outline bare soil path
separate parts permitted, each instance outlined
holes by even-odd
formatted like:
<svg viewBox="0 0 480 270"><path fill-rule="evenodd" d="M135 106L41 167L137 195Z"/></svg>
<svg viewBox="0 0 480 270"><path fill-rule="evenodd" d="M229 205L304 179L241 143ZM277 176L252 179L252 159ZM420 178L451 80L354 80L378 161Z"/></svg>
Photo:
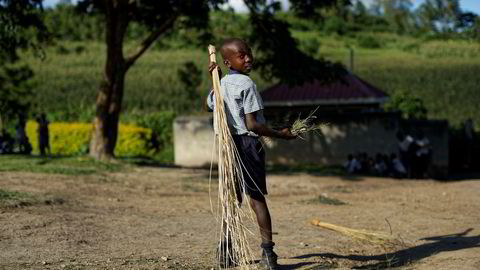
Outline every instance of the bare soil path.
<svg viewBox="0 0 480 270"><path fill-rule="evenodd" d="M137 168L129 172L76 176L24 173L0 173L0 189L30 193L41 199L34 202L0 205L0 269L210 269L215 266L214 254L217 228L214 216L211 212L210 199L216 203L215 184L209 198L208 170L159 168ZM387 268L408 269L480 269L480 180L438 182L431 180L399 180L383 178L344 179L340 177L324 177L305 174L270 174L267 178L270 194L268 198L274 225L274 238L282 269L383 269ZM314 218L345 227L395 234L405 241L405 247L394 250L388 250L358 242L339 234L312 226L308 223ZM257 236L251 238L252 249L259 251ZM343 206L334 203L343 201Z"/></svg>

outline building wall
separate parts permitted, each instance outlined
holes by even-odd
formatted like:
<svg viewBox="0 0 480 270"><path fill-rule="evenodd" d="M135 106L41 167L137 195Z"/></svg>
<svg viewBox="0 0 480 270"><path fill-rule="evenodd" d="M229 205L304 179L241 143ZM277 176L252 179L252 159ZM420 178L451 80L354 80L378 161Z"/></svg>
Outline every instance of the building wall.
<svg viewBox="0 0 480 270"><path fill-rule="evenodd" d="M203 167L210 166L212 159L212 154L214 143L213 121L212 117L195 117L192 116L188 117L177 117L174 122L173 126L174 138L174 157L176 165L191 167ZM213 155L214 163L217 163L217 155Z"/></svg>
<svg viewBox="0 0 480 270"><path fill-rule="evenodd" d="M348 154L354 154L360 152L365 152L370 156L374 157L376 153L388 154L397 152L397 145L396 132L401 129L413 134L418 130L422 130L431 143L433 150L432 162L436 170L445 173L448 168L448 123L441 121L426 121L416 122L402 121L396 116L392 114L366 114L354 117L337 117L325 121L320 132L307 134L301 139L287 141L279 139L274 139L271 145L266 145L267 163L272 164L309 164L328 165L343 164L346 160ZM213 142L213 130L211 117L182 117L176 119L174 124L175 150L175 164L183 166L208 166L212 158Z"/></svg>

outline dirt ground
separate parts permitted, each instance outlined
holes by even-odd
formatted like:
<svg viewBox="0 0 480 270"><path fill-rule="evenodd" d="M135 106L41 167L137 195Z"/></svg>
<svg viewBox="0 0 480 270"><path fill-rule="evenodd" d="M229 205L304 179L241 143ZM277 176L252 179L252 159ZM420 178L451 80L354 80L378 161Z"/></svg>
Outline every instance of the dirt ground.
<svg viewBox="0 0 480 270"><path fill-rule="evenodd" d="M215 185L210 196L207 170L164 168L136 168L128 172L81 176L23 173L0 173L0 189L27 192L44 199L29 203L20 203L0 206L0 269L215 269L214 253L218 229L209 201L216 202ZM399 180L383 178L360 178L325 177L306 174L269 174L267 178L269 191L268 201L274 223L274 240L282 269L383 269L387 268L408 269L480 269L480 180L469 180L450 182L439 182L431 180ZM337 225L393 234L405 241L405 246L394 250L388 250L356 241L331 231L312 226L308 223L314 218ZM258 236L251 236L252 249L260 256ZM345 205L325 204L325 198L340 200Z"/></svg>

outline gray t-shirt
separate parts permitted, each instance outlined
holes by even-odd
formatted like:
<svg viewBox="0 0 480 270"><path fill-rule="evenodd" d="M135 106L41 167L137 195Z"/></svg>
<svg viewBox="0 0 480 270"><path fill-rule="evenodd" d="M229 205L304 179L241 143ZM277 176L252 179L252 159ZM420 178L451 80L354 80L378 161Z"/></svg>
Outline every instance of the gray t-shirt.
<svg viewBox="0 0 480 270"><path fill-rule="evenodd" d="M224 97L225 111L227 115L227 122L231 132L235 135L241 135L258 136L258 135L248 130L246 124L245 114L256 112L256 121L262 124L266 123L262 110L264 109L263 102L260 95L257 90L255 84L251 78L242 74L237 73L224 76L221 80L221 93ZM207 98L207 104L210 109L214 110L215 104L215 95L212 89Z"/></svg>

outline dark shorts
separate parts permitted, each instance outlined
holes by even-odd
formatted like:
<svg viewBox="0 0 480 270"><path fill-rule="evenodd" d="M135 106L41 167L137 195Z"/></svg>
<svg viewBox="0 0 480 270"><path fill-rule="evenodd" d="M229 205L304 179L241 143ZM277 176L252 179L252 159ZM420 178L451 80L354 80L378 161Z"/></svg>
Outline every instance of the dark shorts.
<svg viewBox="0 0 480 270"><path fill-rule="evenodd" d="M267 194L265 166L265 152L261 143L257 137L242 135L232 135L233 139L243 164L242 169L243 177L245 182L246 194L255 199L261 199ZM240 196L238 200L242 200Z"/></svg>

